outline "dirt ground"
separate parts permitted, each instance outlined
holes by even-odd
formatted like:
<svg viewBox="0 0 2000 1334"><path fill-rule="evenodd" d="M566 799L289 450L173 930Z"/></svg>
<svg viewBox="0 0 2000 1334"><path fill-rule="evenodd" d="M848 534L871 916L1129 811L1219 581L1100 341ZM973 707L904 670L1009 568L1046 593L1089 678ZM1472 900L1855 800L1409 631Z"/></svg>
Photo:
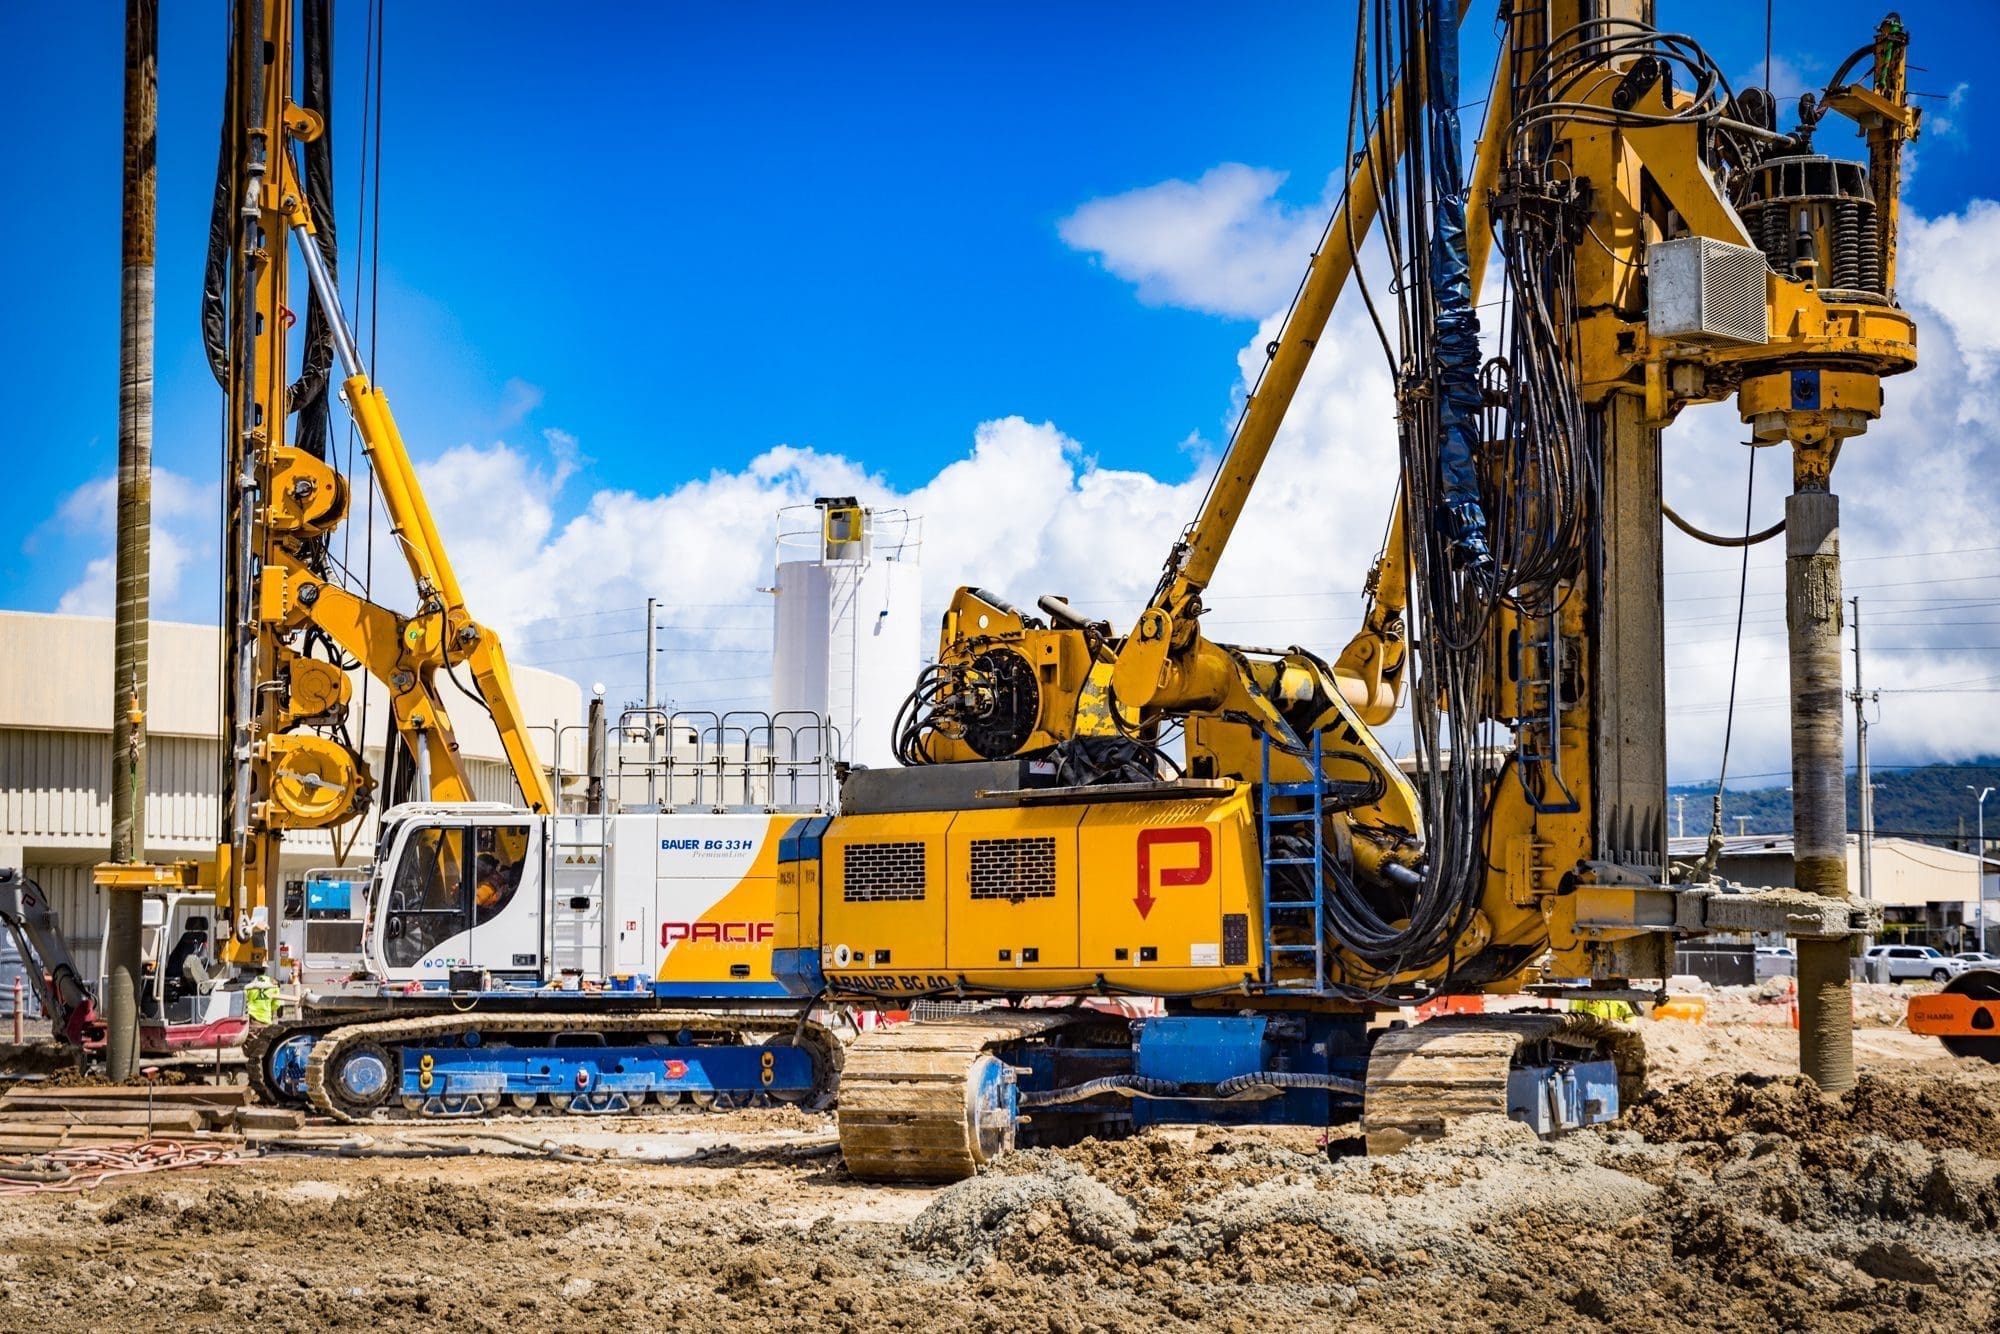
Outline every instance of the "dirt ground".
<svg viewBox="0 0 2000 1334"><path fill-rule="evenodd" d="M1930 1041L1887 1026L1857 1031L1861 1085L1836 1100L1785 1074L1796 1058L1783 1009L1715 995L1706 1026L1644 1021L1656 1089L1616 1127L1542 1144L1504 1120L1469 1123L1450 1139L1388 1158L1330 1157L1313 1131L1179 1130L1016 1155L976 1179L945 1188L862 1187L846 1177L832 1148L832 1118L787 1109L666 1115L573 1128L569 1117L434 1130L371 1129L372 1147L415 1153L440 1142L493 1151L448 1158L295 1156L147 1177L78 1195L0 1198L0 1329L103 1328L141 1312L150 1327L295 1329L708 1328L1127 1330L1179 1324L1223 1331L1299 1326L1413 1330L1988 1328L2000 1320L2000 1069L1946 1058ZM524 1148L557 1131L578 1157L611 1149L649 1161L555 1162Z"/></svg>

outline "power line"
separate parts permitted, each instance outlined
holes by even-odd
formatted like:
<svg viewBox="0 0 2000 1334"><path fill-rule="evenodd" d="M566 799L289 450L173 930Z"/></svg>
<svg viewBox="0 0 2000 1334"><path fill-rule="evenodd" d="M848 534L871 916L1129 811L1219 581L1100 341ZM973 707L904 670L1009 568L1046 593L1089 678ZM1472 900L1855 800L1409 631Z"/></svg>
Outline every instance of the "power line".
<svg viewBox="0 0 2000 1334"><path fill-rule="evenodd" d="M2000 546L1980 546L1982 547L1944 549L1865 556L1843 556L1843 565L1849 565L1894 560L1924 559L1941 556L2000 552ZM1699 569L1676 571L1670 571L1668 575L1733 574L1737 572L1736 567L1705 567Z"/></svg>

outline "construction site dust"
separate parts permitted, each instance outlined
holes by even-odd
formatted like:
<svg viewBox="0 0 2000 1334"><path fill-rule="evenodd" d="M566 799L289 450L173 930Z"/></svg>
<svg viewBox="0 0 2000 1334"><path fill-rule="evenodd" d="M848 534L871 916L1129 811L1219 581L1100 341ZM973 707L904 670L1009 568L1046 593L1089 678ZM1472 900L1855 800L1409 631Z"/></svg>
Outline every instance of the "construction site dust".
<svg viewBox="0 0 2000 1334"><path fill-rule="evenodd" d="M90 1192L17 1194L0 1213L0 1328L104 1325L137 1308L188 1329L592 1326L722 1328L1122 1330L1179 1324L1229 1330L1337 1320L1354 1328L1881 1329L1931 1322L1981 1328L2000 1314L2000 1074L1893 1026L1858 1030L1858 1085L1830 1098L1799 1077L1785 1009L1721 995L1703 1024L1646 1021L1655 1089L1615 1124L1545 1141L1503 1117L1466 1119L1446 1139L1380 1158L1302 1127L1178 1127L1013 1154L954 1186L920 1188L855 1182L840 1165L832 1115L785 1108L596 1119L546 1117L426 1126L310 1127L239 1163L112 1181Z"/></svg>

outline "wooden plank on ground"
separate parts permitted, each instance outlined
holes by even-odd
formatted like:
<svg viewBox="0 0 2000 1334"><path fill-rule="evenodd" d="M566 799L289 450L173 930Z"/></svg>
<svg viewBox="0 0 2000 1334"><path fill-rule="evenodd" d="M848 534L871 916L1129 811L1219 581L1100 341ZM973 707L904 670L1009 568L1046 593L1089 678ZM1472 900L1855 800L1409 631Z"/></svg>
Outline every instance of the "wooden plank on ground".
<svg viewBox="0 0 2000 1334"><path fill-rule="evenodd" d="M294 1131L302 1129L305 1123L305 1114L297 1109L262 1107L241 1108L233 1117L236 1128L245 1131Z"/></svg>
<svg viewBox="0 0 2000 1334"><path fill-rule="evenodd" d="M187 1132L202 1129L208 1120L202 1109L164 1106L155 1109L149 1117L144 1107L109 1109L74 1110L57 1108L16 1109L0 1112L0 1126L67 1125L136 1128L143 1131L149 1123L157 1130Z"/></svg>
<svg viewBox="0 0 2000 1334"><path fill-rule="evenodd" d="M142 1128L136 1132L112 1127L47 1127L42 1129L53 1133L21 1132L0 1129L0 1155L42 1154L56 1149L122 1146L145 1142L148 1138ZM188 1134L174 1133L155 1133L151 1139L229 1148L239 1147L245 1142L241 1135L223 1135L201 1132Z"/></svg>
<svg viewBox="0 0 2000 1334"><path fill-rule="evenodd" d="M57 1088L13 1089L0 1098L0 1112L31 1106L73 1106L81 1109L87 1106L137 1104L144 1105L150 1096L155 1105L174 1103L219 1106L244 1106L251 1100L248 1086L230 1085L164 1085L151 1090L141 1086L82 1086Z"/></svg>

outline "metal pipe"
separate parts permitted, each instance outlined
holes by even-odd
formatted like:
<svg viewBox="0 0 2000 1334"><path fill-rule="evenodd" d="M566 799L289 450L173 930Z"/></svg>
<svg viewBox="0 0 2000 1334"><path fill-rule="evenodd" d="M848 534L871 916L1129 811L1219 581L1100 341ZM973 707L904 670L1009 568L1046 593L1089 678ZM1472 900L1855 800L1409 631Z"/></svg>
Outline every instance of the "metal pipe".
<svg viewBox="0 0 2000 1334"><path fill-rule="evenodd" d="M1847 893L1841 671L1841 585L1838 498L1827 489L1799 489L1786 499L1786 534L1795 882L1800 889L1844 899ZM1801 937L1798 944L1800 1069L1826 1092L1840 1092L1854 1086L1853 1019L1848 940ZM1824 486L1824 471L1811 478L1801 466L1800 484ZM1802 466L1814 447L1800 445L1796 454Z"/></svg>
<svg viewBox="0 0 2000 1334"><path fill-rule="evenodd" d="M602 814L605 810L607 731L606 711L602 688L598 686L590 702L588 719L586 811L591 814Z"/></svg>
<svg viewBox="0 0 2000 1334"><path fill-rule="evenodd" d="M1986 948L1985 936L1984 883L1985 846L1983 828L1983 803L1994 790L1992 786L1980 788L1968 783L1967 790L1976 792L1975 893L1975 910L1978 935L1977 949L1983 952Z"/></svg>
<svg viewBox="0 0 2000 1334"><path fill-rule="evenodd" d="M126 0L123 130L120 410L114 639L110 861L137 862L144 846L145 743L143 725L148 683L151 447L152 443L155 264L158 0ZM106 970L107 1061L112 1079L130 1078L138 1065L138 980L141 969L142 902L136 893L116 892L109 899Z"/></svg>
<svg viewBox="0 0 2000 1334"><path fill-rule="evenodd" d="M647 712L647 751L648 757L647 780L648 805L658 806L658 727L652 711L656 708L657 666L656 634L657 630L657 599L649 596L646 607L646 622L644 707Z"/></svg>
<svg viewBox="0 0 2000 1334"><path fill-rule="evenodd" d="M338 292L314 237L309 233L301 233L300 255L307 270L311 288L318 297L330 329L336 353L342 365L345 379L351 379L363 373L357 342L340 301Z"/></svg>

